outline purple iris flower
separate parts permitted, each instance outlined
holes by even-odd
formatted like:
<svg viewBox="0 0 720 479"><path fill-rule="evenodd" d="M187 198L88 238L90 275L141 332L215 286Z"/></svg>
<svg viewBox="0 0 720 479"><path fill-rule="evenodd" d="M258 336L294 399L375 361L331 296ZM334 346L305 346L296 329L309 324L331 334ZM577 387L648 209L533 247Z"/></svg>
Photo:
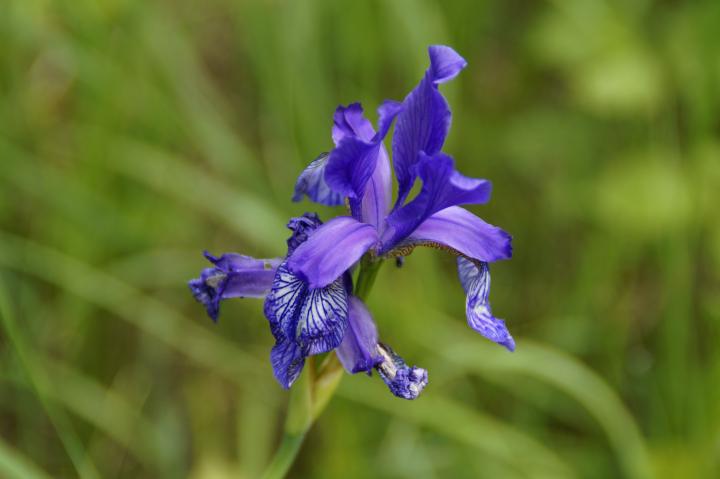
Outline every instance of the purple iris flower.
<svg viewBox="0 0 720 479"><path fill-rule="evenodd" d="M335 350L344 368L351 373L376 371L395 396L414 400L428 383L427 370L409 365L387 345L379 341L377 327L365 303L353 293L352 270L363 256L373 262L395 257L399 263L417 246L429 246L449 251L458 257L458 273L466 295L467 323L479 333L513 351L514 342L503 321L492 314L488 298L490 282L488 263L511 257L511 237L502 230L485 222L459 205L488 203L490 196L490 181L465 177L455 170L453 158L441 152L451 121L451 112L438 87L458 75L467 62L446 45L429 47L430 65L422 80L402 102L386 101L378 108L378 127L376 132L358 103L336 109L332 133L335 149L318 157L302 172L295 186L294 202L305 196L323 205L349 205L349 215L336 217L324 224L314 213L291 219L287 226L292 230L286 258L259 260L236 254L225 254L219 258L205 254L214 265L189 283L192 293L215 320L222 300L235 297L265 297L264 311L276 342L270 354L274 373L281 385L288 389L301 373L306 357ZM392 170L383 141L394 121L395 127L392 142L393 167L398 183L398 197L392 202ZM415 198L407 199L418 177L423 185Z"/></svg>
<svg viewBox="0 0 720 479"><path fill-rule="evenodd" d="M335 204L336 198L325 194L329 190L349 199L350 215L337 217L324 224L288 257L287 264L289 269L313 288L321 288L335 280L366 254L378 259L405 256L416 246L428 246L446 250L458 256L458 273L466 295L466 312L469 325L483 335L513 351L515 344L503 321L493 316L488 300L490 280L488 263L512 257L511 237L498 227L492 226L459 205L488 203L492 186L488 180L465 177L455 170L453 159L440 151L450 128L451 112L437 86L454 78L466 65L466 61L448 46L430 46L430 65L420 83L401 103L386 100L378 109L378 129L376 133L358 103L338 108L335 113L332 135L336 146L329 154L315 161L301 175L296 187L296 199L304 193L313 200L325 204ZM393 165L398 184L398 198L392 204L390 164L382 142L394 120L396 124L392 140ZM418 176L422 182L420 192L408 202L407 198ZM315 181L305 181L312 174Z"/></svg>

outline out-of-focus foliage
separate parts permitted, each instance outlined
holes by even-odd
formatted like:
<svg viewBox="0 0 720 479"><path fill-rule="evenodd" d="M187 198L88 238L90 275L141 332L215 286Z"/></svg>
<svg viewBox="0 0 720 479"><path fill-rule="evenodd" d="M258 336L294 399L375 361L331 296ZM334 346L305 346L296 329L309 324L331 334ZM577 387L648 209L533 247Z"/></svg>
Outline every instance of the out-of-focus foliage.
<svg viewBox="0 0 720 479"><path fill-rule="evenodd" d="M430 369L430 385L418 402L405 402L391 396L377 378L346 377L337 396L309 436L291 476L319 478L719 477L720 463L720 1L681 2L643 0L459 1L103 0L5 0L0 11L0 477L254 478L276 446L288 394L274 383L267 358L271 340L260 302L247 300L226 304L219 325L211 324L184 284L205 265L200 250L235 251L265 257L283 253L287 217L315 208L326 217L335 212L289 201L295 176L317 153L330 148L330 116L336 104L360 100L370 112L384 98L401 99L423 74L428 43L449 43L469 60L469 68L445 90L455 113L447 149L465 174L494 180L493 202L474 211L515 235L515 258L493 266L492 304L519 341L514 355L480 337L464 325L464 301L451 258L434 251L415 251L402 269L384 266L369 302L384 338L410 361Z"/></svg>

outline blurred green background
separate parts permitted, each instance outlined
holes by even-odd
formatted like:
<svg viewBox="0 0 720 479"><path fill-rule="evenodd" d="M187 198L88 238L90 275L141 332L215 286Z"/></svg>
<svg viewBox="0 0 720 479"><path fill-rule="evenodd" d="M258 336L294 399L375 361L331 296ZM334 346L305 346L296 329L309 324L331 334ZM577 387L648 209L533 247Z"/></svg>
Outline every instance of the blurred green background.
<svg viewBox="0 0 720 479"><path fill-rule="evenodd" d="M272 340L258 300L225 303L220 323L214 326L190 295L185 282L206 266L200 251L236 251L264 258L283 254L287 217L316 209L326 218L341 211L289 202L296 175L317 153L330 149L331 115L336 105L360 100L375 119L374 109L385 98L400 99L418 82L427 63L426 46L438 42L454 46L470 64L457 80L443 87L455 116L446 148L464 173L494 181L493 202L472 210L514 234L515 258L493 266L492 309L506 320L519 345L513 355L473 333L464 323L464 299L450 255L416 250L401 270L386 264L368 302L384 338L410 362L430 369L430 385L417 402L392 398L378 377L346 376L336 397L308 436L291 478L720 478L720 156L720 1L626 0L294 1L199 0L4 0L0 12L0 477L257 478L278 443L288 394L274 382L267 357Z"/></svg>

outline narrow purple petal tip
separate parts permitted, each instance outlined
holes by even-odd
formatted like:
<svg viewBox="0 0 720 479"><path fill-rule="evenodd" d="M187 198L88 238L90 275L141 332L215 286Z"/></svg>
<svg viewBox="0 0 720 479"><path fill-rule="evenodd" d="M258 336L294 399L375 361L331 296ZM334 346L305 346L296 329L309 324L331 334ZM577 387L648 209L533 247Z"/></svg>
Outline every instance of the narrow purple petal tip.
<svg viewBox="0 0 720 479"><path fill-rule="evenodd" d="M439 84L444 83L451 80L459 74L467 65L466 60L462 57L451 47L439 45L433 45L428 48L429 55L431 64L430 69L434 83Z"/></svg>

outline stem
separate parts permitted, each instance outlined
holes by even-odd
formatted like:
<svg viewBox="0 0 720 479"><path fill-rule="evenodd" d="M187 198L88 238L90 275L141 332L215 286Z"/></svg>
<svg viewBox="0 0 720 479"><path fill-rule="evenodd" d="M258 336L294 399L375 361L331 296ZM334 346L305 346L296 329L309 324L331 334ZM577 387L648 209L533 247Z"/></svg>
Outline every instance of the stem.
<svg viewBox="0 0 720 479"><path fill-rule="evenodd" d="M280 445L263 475L263 479L280 479L284 478L294 462L299 452L306 434L314 422L322 413L332 397L343 375L343 369L336 355L331 353L316 370L314 357L309 357L305 369L291 391L284 433ZM373 260L366 254L361 261L357 282L354 289L354 295L364 301L369 294L381 265L383 261Z"/></svg>
<svg viewBox="0 0 720 479"><path fill-rule="evenodd" d="M361 260L360 272L358 276L357 283L354 289L354 295L364 301L366 300L371 290L376 278L379 269L383 262L380 260L372 260L369 255L366 254Z"/></svg>
<svg viewBox="0 0 720 479"><path fill-rule="evenodd" d="M282 439L281 443L270 464L263 475L263 479L280 479L284 478L294 461L302 445L305 435L305 433L293 435L285 433Z"/></svg>

